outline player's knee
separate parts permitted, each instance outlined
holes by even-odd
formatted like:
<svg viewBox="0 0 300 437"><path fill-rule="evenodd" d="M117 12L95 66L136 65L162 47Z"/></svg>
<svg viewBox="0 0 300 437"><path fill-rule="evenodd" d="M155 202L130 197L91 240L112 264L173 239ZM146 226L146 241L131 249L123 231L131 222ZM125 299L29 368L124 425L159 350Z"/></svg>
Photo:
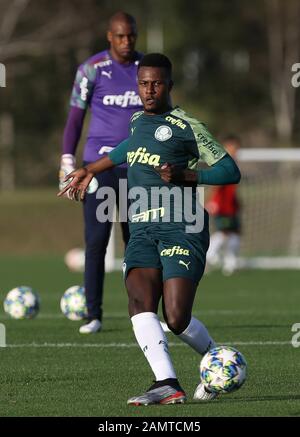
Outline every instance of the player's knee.
<svg viewBox="0 0 300 437"><path fill-rule="evenodd" d="M128 304L128 308L129 316L132 317L135 315L142 313L148 312L155 313L157 312L157 309L150 303L148 303L148 304L137 299L135 300L130 300Z"/></svg>
<svg viewBox="0 0 300 437"><path fill-rule="evenodd" d="M156 313L157 311L158 302L153 298L151 297L150 293L145 294L137 289L133 289L129 288L131 289L128 289L128 295L129 299L128 302L129 314L131 317L134 315L144 312L152 312Z"/></svg>
<svg viewBox="0 0 300 437"><path fill-rule="evenodd" d="M139 314L139 313L148 311L145 306L145 302L141 299L139 297L135 297L131 296L130 298L129 296L128 306L129 310L129 314L132 318L133 315Z"/></svg>
<svg viewBox="0 0 300 437"><path fill-rule="evenodd" d="M171 314L167 316L166 321L167 324L169 328L175 335L179 335L180 334L186 329L189 323L189 318L182 315L175 315L177 314L171 315Z"/></svg>

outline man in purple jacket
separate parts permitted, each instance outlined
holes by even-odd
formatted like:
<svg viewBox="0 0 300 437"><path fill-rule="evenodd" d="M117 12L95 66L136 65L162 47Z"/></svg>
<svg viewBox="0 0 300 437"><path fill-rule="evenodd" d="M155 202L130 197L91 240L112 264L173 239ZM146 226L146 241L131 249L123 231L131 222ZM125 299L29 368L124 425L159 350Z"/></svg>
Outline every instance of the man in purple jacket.
<svg viewBox="0 0 300 437"><path fill-rule="evenodd" d="M60 172L60 186L62 186L64 177L75 168L75 153L81 135L83 124L88 106L91 114L87 138L84 149L83 160L85 164L95 161L112 150L117 145L128 136L129 122L133 113L140 110L142 106L137 87L137 67L142 56L135 51L137 32L135 19L127 13L119 12L110 18L107 36L109 43L109 49L96 54L80 65L77 71L72 93L70 110L64 132ZM119 179L127 178L127 168L120 166L105 172L95 178L84 203L85 239L86 246L85 257L85 285L88 313L88 321L80 328L79 333L93 333L101 330L102 324L102 306L104 271L104 260L111 229L111 222L100 223L96 216L96 209L102 201L95 198L98 185L112 187L115 191L118 200ZM121 223L124 243L127 244L129 237L128 224Z"/></svg>

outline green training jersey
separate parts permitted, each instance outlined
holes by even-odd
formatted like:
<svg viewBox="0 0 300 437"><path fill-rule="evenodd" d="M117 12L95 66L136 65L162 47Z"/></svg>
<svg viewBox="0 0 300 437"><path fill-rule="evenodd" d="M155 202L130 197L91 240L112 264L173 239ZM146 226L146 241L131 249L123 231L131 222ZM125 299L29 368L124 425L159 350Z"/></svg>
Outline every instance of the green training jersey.
<svg viewBox="0 0 300 437"><path fill-rule="evenodd" d="M180 186L163 181L154 168L167 163L183 168L195 169L199 160L205 161L210 167L226 155L226 151L214 138L209 132L204 124L196 119L191 117L181 108L177 107L163 114L155 115L147 115L142 111L134 114L131 119L130 126L130 137L108 155L116 165L126 161L128 165L128 187L132 192L129 197L139 194L139 188L143 188L139 200L132 201L129 216L130 223L142 225L152 222L192 223L191 213L195 213L196 197L196 188ZM191 212L184 215L184 200L193 207ZM169 194L170 202L166 201ZM159 192L164 195L156 196Z"/></svg>

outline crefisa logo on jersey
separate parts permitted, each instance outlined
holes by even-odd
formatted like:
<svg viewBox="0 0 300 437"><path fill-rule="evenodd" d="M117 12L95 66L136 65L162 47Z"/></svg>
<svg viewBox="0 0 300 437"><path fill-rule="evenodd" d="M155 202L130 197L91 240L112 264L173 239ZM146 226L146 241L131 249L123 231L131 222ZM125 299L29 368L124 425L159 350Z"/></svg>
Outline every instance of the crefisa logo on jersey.
<svg viewBox="0 0 300 437"><path fill-rule="evenodd" d="M173 134L171 129L169 126L163 125L159 127L158 127L155 132L155 138L159 141L166 141L171 138Z"/></svg>
<svg viewBox="0 0 300 437"><path fill-rule="evenodd" d="M123 108L131 106L141 106L142 104L141 100L138 94L135 93L135 91L127 91L122 95L105 95L103 98L103 104L107 106L111 106L114 105L119 106Z"/></svg>

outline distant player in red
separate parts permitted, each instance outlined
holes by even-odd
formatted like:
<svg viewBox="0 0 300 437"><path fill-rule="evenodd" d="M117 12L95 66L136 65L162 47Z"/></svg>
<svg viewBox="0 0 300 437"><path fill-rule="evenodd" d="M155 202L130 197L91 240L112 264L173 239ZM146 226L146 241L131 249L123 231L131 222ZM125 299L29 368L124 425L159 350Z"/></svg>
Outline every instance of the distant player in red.
<svg viewBox="0 0 300 437"><path fill-rule="evenodd" d="M238 185L230 185L216 186L212 188L211 193L207 202L206 207L210 215L214 219L215 231L211 236L209 249L207 253L207 261L208 267L221 267L224 274L229 275L233 273L237 267L237 258L240 246L240 205L237 193ZM229 135L223 141L223 145L229 155L235 159L238 150L241 144L239 138L233 135Z"/></svg>

